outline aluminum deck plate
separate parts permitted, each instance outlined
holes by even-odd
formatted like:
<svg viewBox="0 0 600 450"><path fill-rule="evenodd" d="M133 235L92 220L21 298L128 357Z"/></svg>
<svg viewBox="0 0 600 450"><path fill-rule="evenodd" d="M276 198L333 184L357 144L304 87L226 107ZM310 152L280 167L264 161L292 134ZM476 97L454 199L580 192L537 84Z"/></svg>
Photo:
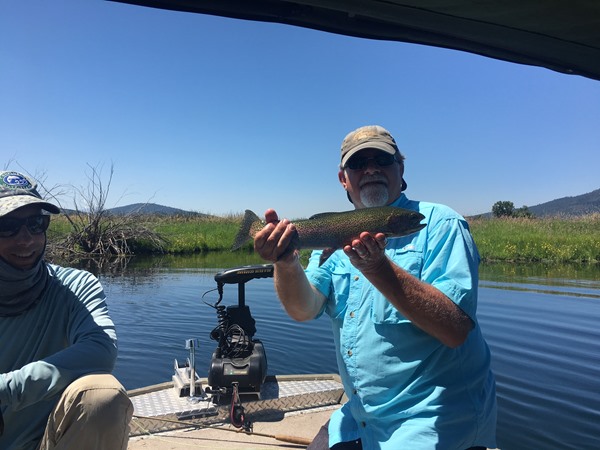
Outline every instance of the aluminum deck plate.
<svg viewBox="0 0 600 450"><path fill-rule="evenodd" d="M134 419L131 424L131 436L160 432L180 428L186 428L196 424L200 426L207 426L228 421L229 405L216 405L210 397L192 402L188 397L180 397L171 382L161 385L129 392L134 408ZM343 387L338 375L307 375L305 376L288 376L268 377L261 387L260 397L250 394L242 394L241 399L247 418L252 421L266 417L281 416L287 412L339 404L343 395ZM207 380L202 380L204 387Z"/></svg>

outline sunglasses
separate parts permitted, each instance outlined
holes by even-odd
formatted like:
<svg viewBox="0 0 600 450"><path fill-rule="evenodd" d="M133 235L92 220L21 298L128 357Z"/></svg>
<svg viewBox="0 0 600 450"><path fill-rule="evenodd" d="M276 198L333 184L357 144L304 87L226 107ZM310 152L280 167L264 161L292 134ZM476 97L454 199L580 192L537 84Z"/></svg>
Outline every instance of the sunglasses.
<svg viewBox="0 0 600 450"><path fill-rule="evenodd" d="M395 156L387 153L380 153L375 156L371 157L359 156L354 156L349 159L344 167L353 170L363 170L368 167L369 161L373 160L379 167L386 167L391 165L398 161L396 160Z"/></svg>
<svg viewBox="0 0 600 450"><path fill-rule="evenodd" d="M10 217L0 218L0 238L5 238L14 236L19 233L22 226L25 225L30 234L34 235L43 233L47 230L50 222L50 215L37 215L24 218L12 218Z"/></svg>

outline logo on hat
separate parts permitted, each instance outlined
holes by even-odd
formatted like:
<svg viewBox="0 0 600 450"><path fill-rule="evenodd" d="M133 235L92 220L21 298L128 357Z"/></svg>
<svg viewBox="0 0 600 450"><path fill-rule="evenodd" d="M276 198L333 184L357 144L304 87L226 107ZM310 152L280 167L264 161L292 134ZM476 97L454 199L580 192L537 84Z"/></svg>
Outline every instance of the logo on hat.
<svg viewBox="0 0 600 450"><path fill-rule="evenodd" d="M372 127L364 127L355 131L353 135L349 140L354 141L359 141L365 139L373 138L377 137L381 134L374 126Z"/></svg>
<svg viewBox="0 0 600 450"><path fill-rule="evenodd" d="M15 189L30 189L33 187L29 180L22 175L18 173L14 172L9 172L4 174L2 178L2 183L5 187Z"/></svg>

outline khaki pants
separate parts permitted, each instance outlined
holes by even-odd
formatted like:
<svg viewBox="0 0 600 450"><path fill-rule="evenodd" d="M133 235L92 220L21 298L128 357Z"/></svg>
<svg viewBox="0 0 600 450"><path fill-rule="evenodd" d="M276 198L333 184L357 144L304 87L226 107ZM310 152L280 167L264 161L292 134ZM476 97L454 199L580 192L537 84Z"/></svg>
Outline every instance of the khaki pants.
<svg viewBox="0 0 600 450"><path fill-rule="evenodd" d="M95 450L125 450L128 444L129 426L133 411L133 406L124 389L121 385L112 375L103 374L85 376L76 380L66 388L49 418L43 439L40 444L39 450L72 450L76 449Z"/></svg>

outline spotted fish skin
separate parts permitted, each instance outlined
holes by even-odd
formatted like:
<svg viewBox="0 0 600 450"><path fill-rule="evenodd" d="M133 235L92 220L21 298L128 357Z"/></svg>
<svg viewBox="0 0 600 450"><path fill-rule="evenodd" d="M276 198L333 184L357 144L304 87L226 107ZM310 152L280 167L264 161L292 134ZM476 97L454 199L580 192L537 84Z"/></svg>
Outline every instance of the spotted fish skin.
<svg viewBox="0 0 600 450"><path fill-rule="evenodd" d="M329 212L316 214L307 219L293 220L297 233L290 246L293 249L338 249L349 244L362 232L366 231L373 234L382 233L389 237L399 237L414 233L425 227L421 222L425 217L419 212L397 207L384 206L378 207L364 208L342 212ZM265 222L252 211L246 210L240 229L235 239L232 250L237 250L265 226Z"/></svg>

